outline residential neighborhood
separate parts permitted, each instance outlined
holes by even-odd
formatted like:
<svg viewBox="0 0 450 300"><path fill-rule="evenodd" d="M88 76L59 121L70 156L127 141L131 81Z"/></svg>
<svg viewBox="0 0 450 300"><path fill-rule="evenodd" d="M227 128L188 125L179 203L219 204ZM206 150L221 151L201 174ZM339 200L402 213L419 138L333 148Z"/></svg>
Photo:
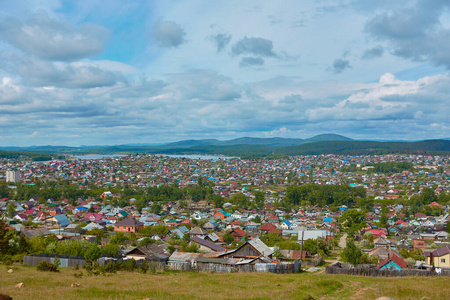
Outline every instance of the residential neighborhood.
<svg viewBox="0 0 450 300"><path fill-rule="evenodd" d="M335 261L346 261L345 252L354 242L359 252L359 261L347 262L355 265L368 263L381 270L450 268L448 227L450 195L449 157L412 155L383 155L361 156L315 155L273 159L244 159L220 156L212 158L135 154L110 156L93 159L85 157L39 162L4 159L0 161L0 202L1 214L5 227L2 235L9 240L6 249L2 249L3 259L21 262L28 255L58 255L89 258L86 253L96 252L94 257L103 261L128 259L154 261L168 269L225 272L296 272L302 268L314 272ZM79 251L66 250L76 243L83 244ZM12 169L17 180L10 181Z"/></svg>

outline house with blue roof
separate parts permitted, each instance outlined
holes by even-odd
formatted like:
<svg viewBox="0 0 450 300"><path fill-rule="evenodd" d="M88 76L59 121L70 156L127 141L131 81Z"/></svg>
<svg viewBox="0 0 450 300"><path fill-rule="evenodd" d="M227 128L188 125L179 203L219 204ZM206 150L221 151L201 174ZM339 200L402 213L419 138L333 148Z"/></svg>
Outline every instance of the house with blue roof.
<svg viewBox="0 0 450 300"><path fill-rule="evenodd" d="M46 224L50 223L52 227L53 226L65 227L67 226L71 223L70 222L66 215L62 214L59 214L47 219L45 222Z"/></svg>
<svg viewBox="0 0 450 300"><path fill-rule="evenodd" d="M285 230L290 228L291 224L290 221L286 220L282 222L281 221L280 227Z"/></svg>

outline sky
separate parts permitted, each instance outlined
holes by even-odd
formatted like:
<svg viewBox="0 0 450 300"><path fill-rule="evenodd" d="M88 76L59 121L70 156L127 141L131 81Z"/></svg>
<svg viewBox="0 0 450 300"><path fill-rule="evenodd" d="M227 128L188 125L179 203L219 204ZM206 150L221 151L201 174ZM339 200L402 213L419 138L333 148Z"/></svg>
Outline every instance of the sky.
<svg viewBox="0 0 450 300"><path fill-rule="evenodd" d="M134 143L154 144L189 139L217 138L223 140L247 136L264 137L306 138L325 133L340 134L354 139L375 140L414 140L450 138L450 0L419 0L415 1L369 0L217 1L183 0L145 1L107 0L30 0L0 1L0 146L61 145L71 146L90 145L112 145Z"/></svg>

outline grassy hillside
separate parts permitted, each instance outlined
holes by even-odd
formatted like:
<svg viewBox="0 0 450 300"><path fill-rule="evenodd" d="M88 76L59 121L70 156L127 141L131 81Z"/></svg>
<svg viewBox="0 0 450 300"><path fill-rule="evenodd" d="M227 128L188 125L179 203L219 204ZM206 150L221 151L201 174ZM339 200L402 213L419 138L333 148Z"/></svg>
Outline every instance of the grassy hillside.
<svg viewBox="0 0 450 300"><path fill-rule="evenodd" d="M391 297L397 300L404 299L448 299L448 277L421 278L417 277L395 278L376 278L338 275L316 274L303 273L299 274L245 273L225 274L193 273L164 273L155 275L151 274L129 273L124 272L105 276L89 276L85 275L81 278L75 278L73 269L65 268L59 273L38 272L34 267L20 266L15 266L13 274L8 274L6 266L1 268L0 291L16 299L142 299L146 298L157 299L375 299L381 296ZM22 281L26 286L19 290L13 286ZM79 283L82 287L72 288L70 283Z"/></svg>

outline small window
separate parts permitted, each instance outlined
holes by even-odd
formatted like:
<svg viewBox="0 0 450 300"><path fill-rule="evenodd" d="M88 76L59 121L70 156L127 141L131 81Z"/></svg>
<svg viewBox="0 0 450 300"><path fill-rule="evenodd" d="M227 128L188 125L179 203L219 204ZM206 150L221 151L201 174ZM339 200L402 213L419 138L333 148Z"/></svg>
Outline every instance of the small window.
<svg viewBox="0 0 450 300"><path fill-rule="evenodd" d="M441 263L445 263L445 259L443 258L441 258Z"/></svg>

